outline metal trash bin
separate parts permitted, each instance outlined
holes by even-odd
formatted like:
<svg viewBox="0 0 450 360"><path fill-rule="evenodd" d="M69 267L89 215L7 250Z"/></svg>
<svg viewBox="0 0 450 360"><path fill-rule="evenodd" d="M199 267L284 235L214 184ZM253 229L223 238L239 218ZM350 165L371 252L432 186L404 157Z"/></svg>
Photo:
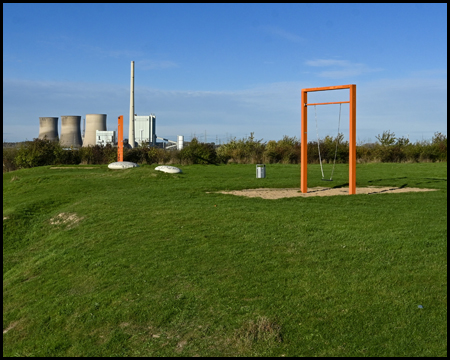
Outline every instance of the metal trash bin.
<svg viewBox="0 0 450 360"><path fill-rule="evenodd" d="M256 167L256 178L265 178L266 176L265 168L265 164L257 164Z"/></svg>

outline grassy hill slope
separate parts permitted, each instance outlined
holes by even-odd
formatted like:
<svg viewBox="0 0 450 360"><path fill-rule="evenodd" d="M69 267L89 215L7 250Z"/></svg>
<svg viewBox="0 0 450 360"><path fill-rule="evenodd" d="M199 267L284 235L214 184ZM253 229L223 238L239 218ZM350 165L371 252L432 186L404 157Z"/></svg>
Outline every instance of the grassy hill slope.
<svg viewBox="0 0 450 360"><path fill-rule="evenodd" d="M299 165L266 165L267 179L255 179L255 165L183 166L183 174L163 174L149 165L127 170L109 170L106 165L56 169L45 166L3 174L3 356L402 356L447 356L447 163L396 164L358 164L357 186L375 185L435 188L434 192L295 198L268 200L213 193L218 190L266 187L299 187ZM333 183L321 183L319 166L310 165L308 186L344 186L348 181L348 165L336 165Z"/></svg>

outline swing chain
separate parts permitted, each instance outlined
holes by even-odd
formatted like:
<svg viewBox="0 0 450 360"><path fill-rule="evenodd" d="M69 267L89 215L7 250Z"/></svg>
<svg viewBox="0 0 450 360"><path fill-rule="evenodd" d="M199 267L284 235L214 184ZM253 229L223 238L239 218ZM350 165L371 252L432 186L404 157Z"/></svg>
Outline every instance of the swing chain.
<svg viewBox="0 0 450 360"><path fill-rule="evenodd" d="M333 176L336 162L338 146L339 136L340 132L340 128L341 112L342 104L340 104L339 116L338 127L338 133L336 139L336 144L335 155L331 175L329 180L326 180L324 175L322 162L321 158L320 147L320 141L318 131L318 125L317 118L316 105L314 105L315 113L316 130L317 136L318 147L319 159L321 170L322 176L322 180L331 181L332 181Z"/></svg>
<svg viewBox="0 0 450 360"><path fill-rule="evenodd" d="M321 159L320 148L320 143L318 131L318 125L317 118L316 105L314 105L315 116L316 130L317 136L318 150L320 166L322 175L322 179L324 179L324 175L322 163Z"/></svg>
<svg viewBox="0 0 450 360"><path fill-rule="evenodd" d="M336 139L336 145L334 161L332 170L330 179L331 181L334 173L334 171L336 162L338 146L340 132L340 128L341 112L341 108L342 104L340 104L339 116L338 127L338 131Z"/></svg>

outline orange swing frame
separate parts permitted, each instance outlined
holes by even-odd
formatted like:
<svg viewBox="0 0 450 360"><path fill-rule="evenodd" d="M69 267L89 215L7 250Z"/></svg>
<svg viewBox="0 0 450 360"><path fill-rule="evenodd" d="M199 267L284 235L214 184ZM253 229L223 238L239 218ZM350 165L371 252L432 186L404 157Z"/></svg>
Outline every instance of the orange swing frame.
<svg viewBox="0 0 450 360"><path fill-rule="evenodd" d="M301 168L300 185L302 193L307 193L307 106L316 105L339 104L346 103L350 103L349 119L350 117L349 144L349 194L356 194L356 84L351 84L349 85L344 85L324 87L303 89L301 91L301 102L302 106L301 117ZM350 101L319 103L307 103L307 96L308 92L324 91L331 90L339 90L342 89L350 89Z"/></svg>

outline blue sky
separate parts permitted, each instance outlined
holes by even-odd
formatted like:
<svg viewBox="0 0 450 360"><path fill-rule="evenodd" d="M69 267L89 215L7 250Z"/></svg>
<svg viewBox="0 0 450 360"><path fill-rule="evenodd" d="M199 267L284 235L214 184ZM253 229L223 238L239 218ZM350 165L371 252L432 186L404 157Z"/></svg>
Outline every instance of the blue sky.
<svg viewBox="0 0 450 360"><path fill-rule="evenodd" d="M300 94L302 88L357 84L357 143L376 141L376 135L388 130L412 140L429 140L437 130L447 135L447 4L3 4L3 141L21 141L38 137L39 117L106 113L108 130L117 130L117 116L124 115L125 138L128 134L130 71L130 62L135 60L135 113L141 115L156 114L156 135L174 140L181 134L188 140L194 135L203 140L224 142L233 137L242 138L253 132L256 139L279 140L285 135L300 137ZM339 105L308 107L309 140L338 133ZM313 102L348 101L348 90L310 93L309 98ZM340 131L348 139L348 105L342 105Z"/></svg>

